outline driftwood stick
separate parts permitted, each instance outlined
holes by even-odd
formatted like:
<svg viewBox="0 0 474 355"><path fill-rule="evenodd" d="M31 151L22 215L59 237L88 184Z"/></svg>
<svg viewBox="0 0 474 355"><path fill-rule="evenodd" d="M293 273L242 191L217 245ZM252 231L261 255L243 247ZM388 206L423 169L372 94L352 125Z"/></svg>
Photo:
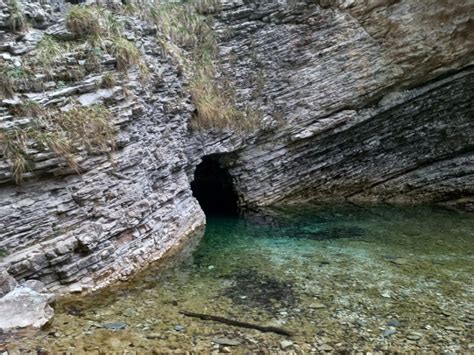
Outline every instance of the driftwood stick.
<svg viewBox="0 0 474 355"><path fill-rule="evenodd" d="M239 321L218 316L198 313L186 311L180 311L180 313L186 316L198 318L204 320L209 320L218 322L234 326L258 330L262 332L271 332L282 335L288 336L292 336L292 333L289 331L278 327L270 326L264 326L256 324Z"/></svg>

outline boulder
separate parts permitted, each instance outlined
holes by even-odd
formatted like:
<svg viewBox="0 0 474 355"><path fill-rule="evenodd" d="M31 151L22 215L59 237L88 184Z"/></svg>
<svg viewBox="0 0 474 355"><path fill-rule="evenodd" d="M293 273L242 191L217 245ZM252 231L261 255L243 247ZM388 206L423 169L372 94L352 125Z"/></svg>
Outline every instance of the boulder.
<svg viewBox="0 0 474 355"><path fill-rule="evenodd" d="M29 327L40 328L47 324L52 318L54 314L53 308L49 304L54 300L53 295L40 293L27 287L22 286L16 288L0 299L0 326L0 330Z"/></svg>

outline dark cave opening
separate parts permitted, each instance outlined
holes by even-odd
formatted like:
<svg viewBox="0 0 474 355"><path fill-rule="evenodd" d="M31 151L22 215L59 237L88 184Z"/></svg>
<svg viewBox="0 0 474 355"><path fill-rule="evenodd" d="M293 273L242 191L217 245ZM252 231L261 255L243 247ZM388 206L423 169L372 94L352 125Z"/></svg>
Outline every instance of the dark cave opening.
<svg viewBox="0 0 474 355"><path fill-rule="evenodd" d="M194 196L199 202L201 207L206 215L237 215L239 210L238 203L238 197L235 191L233 182L231 176L226 168L222 166L217 155L213 156L208 156L204 157L201 163L197 167L194 176L194 180L191 184L191 188Z"/></svg>

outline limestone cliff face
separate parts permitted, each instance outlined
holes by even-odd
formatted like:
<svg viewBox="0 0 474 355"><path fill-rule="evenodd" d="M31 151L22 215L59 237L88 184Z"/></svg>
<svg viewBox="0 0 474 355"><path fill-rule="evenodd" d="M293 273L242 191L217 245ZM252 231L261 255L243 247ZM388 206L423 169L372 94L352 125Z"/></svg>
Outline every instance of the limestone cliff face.
<svg viewBox="0 0 474 355"><path fill-rule="evenodd" d="M296 201L318 198L337 198L361 201L450 202L472 196L474 184L472 151L474 115L473 111L474 83L471 65L474 58L473 1L448 2L367 1L308 1L286 6L264 1L230 8L221 16L222 31L228 39L223 47L226 58L227 75L231 75L240 88L241 102L249 101L264 109L268 116L282 119L280 126L273 132L260 138L258 143L244 148L231 163L243 200L248 204L261 205L282 201Z"/></svg>
<svg viewBox="0 0 474 355"><path fill-rule="evenodd" d="M187 93L185 80L168 56L164 55L153 34L156 30L137 20L130 24L129 34L145 54L154 78L146 84L141 84L133 73L110 89L98 89L96 83L105 73L96 73L64 88L53 84L37 92L20 92L46 105L74 99L85 105L106 101L114 114L114 123L118 130L117 148L111 159L100 155L81 154L81 175L76 174L53 155L33 151L35 166L20 185L13 184L10 166L4 159L0 161L0 249L8 253L0 262L16 278L41 279L52 290L64 291L98 287L123 278L161 256L187 236L194 237L202 233L205 218L190 189L193 173L203 156L221 153L220 162L230 170L241 205L255 206L319 199L347 199L355 201L418 202L450 203L470 208L474 191L474 70L473 1L335 1L252 2L226 1L213 26L220 39L222 73L235 85L238 105L258 108L263 114L261 129L251 133L224 131L199 132L189 127L194 108ZM4 61L21 61L45 33L64 35L64 29L53 12L21 38L7 31L0 34L0 47ZM2 102L0 127L23 124L7 113L12 99ZM104 65L114 65L114 58L104 58Z"/></svg>

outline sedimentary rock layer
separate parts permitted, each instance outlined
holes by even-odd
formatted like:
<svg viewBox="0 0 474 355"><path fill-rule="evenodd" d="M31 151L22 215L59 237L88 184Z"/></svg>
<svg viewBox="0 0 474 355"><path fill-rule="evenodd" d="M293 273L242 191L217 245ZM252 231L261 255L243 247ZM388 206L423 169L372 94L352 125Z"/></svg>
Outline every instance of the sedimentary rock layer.
<svg viewBox="0 0 474 355"><path fill-rule="evenodd" d="M230 170L241 205L255 206L320 199L347 199L355 201L426 202L452 203L469 208L473 192L473 100L474 94L472 1L408 1L360 1L226 2L214 25L220 40L222 75L236 87L237 106L260 110L263 118L260 129L253 132L215 131L202 132L188 128L194 110L186 89L186 81L169 56L164 55L154 37L156 30L138 19L129 22L128 38L133 38L144 54L154 77L148 84L141 84L133 72L111 89L96 89L103 73L96 73L64 88L52 84L43 92L20 92L44 104L61 104L72 98L86 105L106 101L114 114L114 123L118 131L117 150L109 156L81 154L82 175L76 174L54 155L33 151L34 168L20 185L13 183L10 164L0 159L0 232L1 266L17 279L41 279L50 290L71 291L104 286L112 281L128 277L134 271L161 257L182 239L202 234L205 218L189 187L195 169L205 155L220 154L221 163ZM2 59L14 62L33 49L45 32L63 37L67 32L51 11L51 16L30 31L34 36L20 36L5 31L0 34ZM1 109L0 128L23 124L7 113L11 101L4 101ZM104 58L104 68L113 67L115 58Z"/></svg>

